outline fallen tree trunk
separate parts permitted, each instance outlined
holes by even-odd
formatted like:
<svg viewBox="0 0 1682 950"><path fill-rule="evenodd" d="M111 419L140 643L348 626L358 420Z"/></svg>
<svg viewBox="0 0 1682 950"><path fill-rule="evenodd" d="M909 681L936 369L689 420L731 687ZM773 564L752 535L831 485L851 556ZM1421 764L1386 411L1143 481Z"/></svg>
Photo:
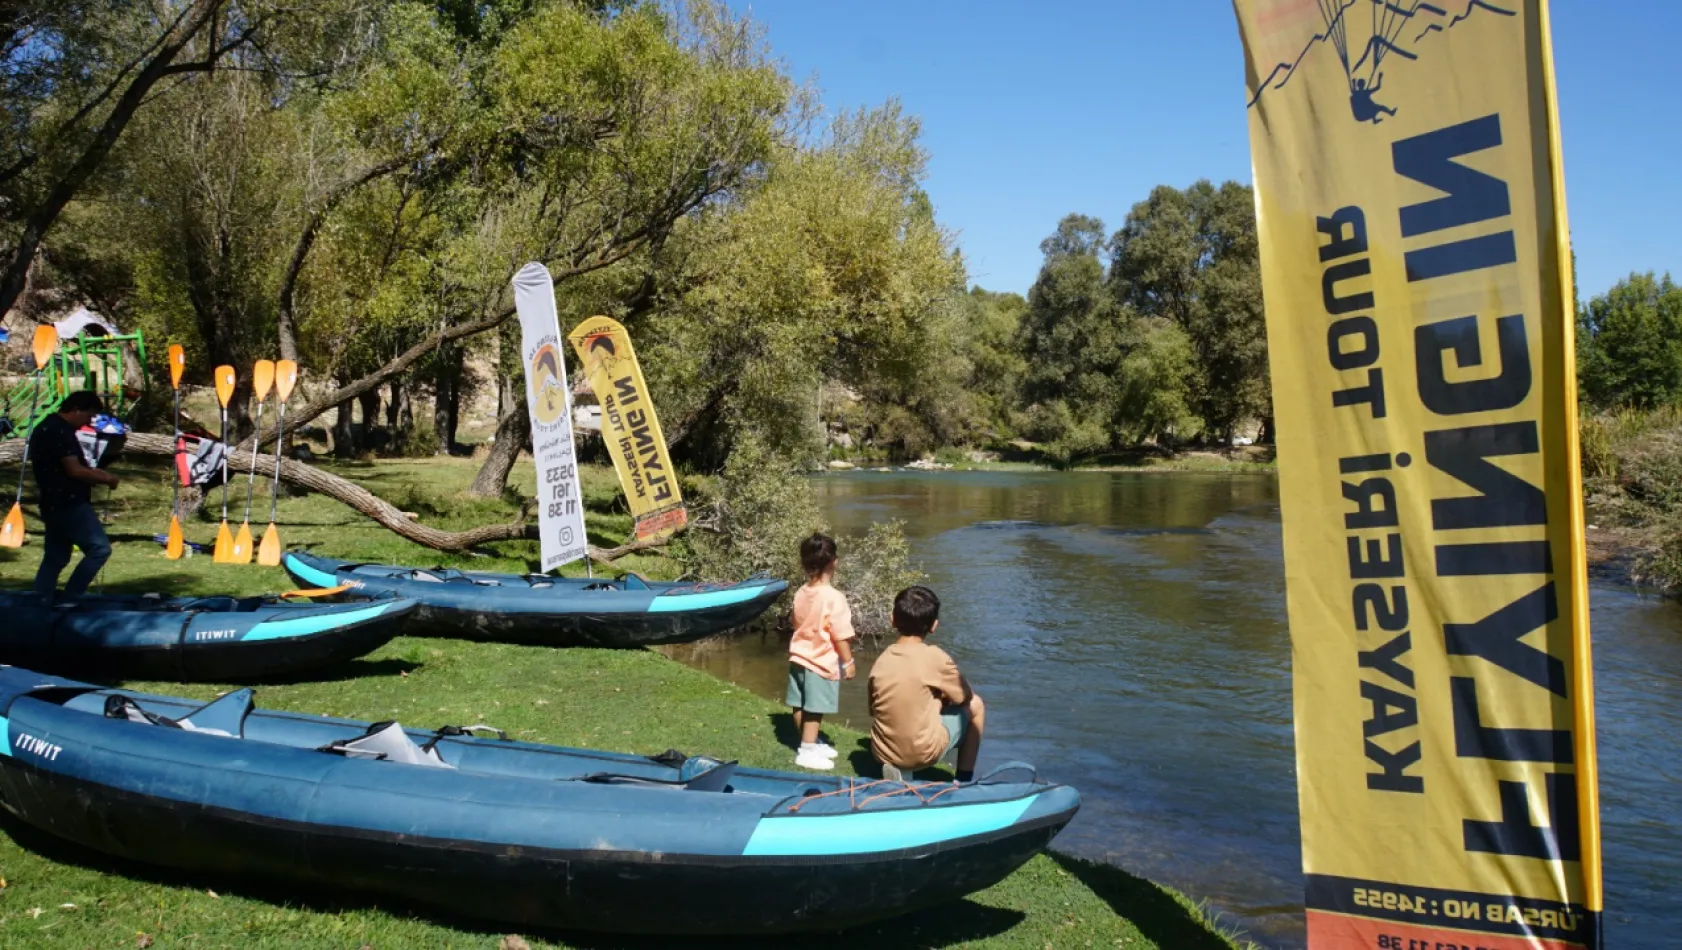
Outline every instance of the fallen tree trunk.
<svg viewBox="0 0 1682 950"><path fill-rule="evenodd" d="M334 499L410 541L435 550L457 552L490 542L537 538L537 525L527 525L525 510L511 523L485 526L459 532L450 532L427 526L353 482L302 462L283 458L280 464L280 480ZM175 452L171 436L132 432L127 438L124 452L171 458ZM590 559L602 563L610 563L628 554L656 547L661 543L634 540L613 548L588 547ZM22 440L9 440L0 444L0 468L21 462L23 445ZM228 456L229 474L249 472L253 460L250 452L234 451ZM273 454L262 454L255 457L258 478L272 478L276 469Z"/></svg>

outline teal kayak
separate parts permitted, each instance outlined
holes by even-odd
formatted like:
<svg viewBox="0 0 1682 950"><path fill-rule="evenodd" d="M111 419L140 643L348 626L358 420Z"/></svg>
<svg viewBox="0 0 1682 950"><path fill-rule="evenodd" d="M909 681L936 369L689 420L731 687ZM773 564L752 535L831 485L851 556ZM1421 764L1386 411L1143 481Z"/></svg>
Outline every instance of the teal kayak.
<svg viewBox="0 0 1682 950"><path fill-rule="evenodd" d="M762 576L730 584L667 583L645 581L633 575L596 579L475 572L354 563L296 551L285 554L281 564L300 584L318 587L350 586L349 596L391 595L415 602L417 609L405 632L492 641L559 646L633 647L695 640L744 625L761 615L787 590L786 582Z"/></svg>

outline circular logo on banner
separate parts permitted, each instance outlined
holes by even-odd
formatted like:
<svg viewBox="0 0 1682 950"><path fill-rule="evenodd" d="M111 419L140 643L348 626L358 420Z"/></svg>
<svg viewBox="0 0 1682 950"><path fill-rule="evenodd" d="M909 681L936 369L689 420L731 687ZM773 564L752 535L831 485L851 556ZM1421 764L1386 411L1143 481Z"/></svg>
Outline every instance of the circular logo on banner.
<svg viewBox="0 0 1682 950"><path fill-rule="evenodd" d="M528 378L535 394L533 409L534 420L539 426L547 427L555 425L566 411L567 395L562 379L563 375L560 353L553 344L545 344L536 351L528 368Z"/></svg>
<svg viewBox="0 0 1682 950"><path fill-rule="evenodd" d="M559 532L559 542L563 545L570 545L573 540L573 530L571 526L563 526Z"/></svg>

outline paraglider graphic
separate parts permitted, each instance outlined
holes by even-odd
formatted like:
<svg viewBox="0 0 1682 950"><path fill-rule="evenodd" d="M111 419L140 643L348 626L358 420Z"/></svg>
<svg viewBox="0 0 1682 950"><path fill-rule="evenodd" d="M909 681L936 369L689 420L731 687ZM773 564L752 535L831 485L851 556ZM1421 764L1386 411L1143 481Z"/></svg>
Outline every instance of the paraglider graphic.
<svg viewBox="0 0 1682 950"><path fill-rule="evenodd" d="M1321 44L1331 45L1341 63L1348 86L1351 110L1357 122L1377 124L1398 111L1376 98L1383 88L1385 62L1393 55L1409 62L1418 60L1417 45L1428 36L1454 28L1480 10L1506 17L1515 17L1517 12L1480 0L1465 0L1462 12L1452 15L1445 8L1423 0L1317 0L1322 30L1310 38L1294 62L1280 62L1258 87L1249 105L1254 108L1267 91L1285 88L1303 61Z"/></svg>
<svg viewBox="0 0 1682 950"><path fill-rule="evenodd" d="M536 381L535 417L538 423L543 426L554 425L566 411L567 393L563 384L559 353L553 344L543 344L534 356L530 370L531 378Z"/></svg>

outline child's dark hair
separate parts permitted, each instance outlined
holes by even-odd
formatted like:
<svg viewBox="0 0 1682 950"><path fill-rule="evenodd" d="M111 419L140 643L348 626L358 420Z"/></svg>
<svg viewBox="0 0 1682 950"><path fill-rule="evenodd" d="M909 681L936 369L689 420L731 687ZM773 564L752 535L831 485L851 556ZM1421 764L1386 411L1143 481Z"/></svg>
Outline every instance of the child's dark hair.
<svg viewBox="0 0 1682 950"><path fill-rule="evenodd" d="M893 605L892 622L894 629L902 634L922 636L930 632L939 616L940 602L936 594L929 587L918 585L903 589L896 597Z"/></svg>
<svg viewBox="0 0 1682 950"><path fill-rule="evenodd" d="M58 412L89 412L98 413L103 412L103 403L99 396L91 390L83 390L70 393L64 397L59 406Z"/></svg>
<svg viewBox="0 0 1682 950"><path fill-rule="evenodd" d="M800 556L802 567L808 577L817 577L825 573L837 560L837 546L833 538L820 532L815 532L802 542L800 548Z"/></svg>

